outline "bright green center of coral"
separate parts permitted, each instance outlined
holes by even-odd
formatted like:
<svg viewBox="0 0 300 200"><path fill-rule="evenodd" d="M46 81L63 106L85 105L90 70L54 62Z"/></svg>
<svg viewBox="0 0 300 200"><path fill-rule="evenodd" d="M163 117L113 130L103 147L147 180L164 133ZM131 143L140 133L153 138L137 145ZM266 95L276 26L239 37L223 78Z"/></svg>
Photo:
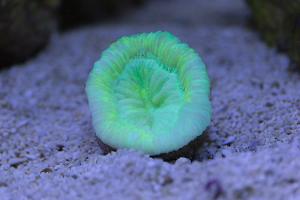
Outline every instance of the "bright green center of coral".
<svg viewBox="0 0 300 200"><path fill-rule="evenodd" d="M167 133L173 127L176 122L179 110L184 103L183 92L180 88L178 79L176 74L168 72L162 65L155 60L146 58L142 59L134 59L125 66L125 69L118 79L116 80L114 89L115 91L120 115L118 116L122 119L126 119L130 123L134 124L144 129L149 129L149 134L158 133L162 127Z"/></svg>

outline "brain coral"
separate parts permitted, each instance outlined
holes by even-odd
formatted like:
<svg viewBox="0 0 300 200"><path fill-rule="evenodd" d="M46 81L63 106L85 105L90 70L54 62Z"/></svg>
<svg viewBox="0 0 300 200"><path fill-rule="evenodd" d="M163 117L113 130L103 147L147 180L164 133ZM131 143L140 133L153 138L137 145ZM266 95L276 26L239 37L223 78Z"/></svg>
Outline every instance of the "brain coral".
<svg viewBox="0 0 300 200"><path fill-rule="evenodd" d="M210 84L205 65L195 51L168 32L155 32L123 37L112 44L108 49L103 52L101 57L94 65L87 82L86 89L96 135L100 138L102 142L114 148L131 148L153 155L175 151L181 148L202 134L209 124L211 119L211 105L209 100Z"/></svg>

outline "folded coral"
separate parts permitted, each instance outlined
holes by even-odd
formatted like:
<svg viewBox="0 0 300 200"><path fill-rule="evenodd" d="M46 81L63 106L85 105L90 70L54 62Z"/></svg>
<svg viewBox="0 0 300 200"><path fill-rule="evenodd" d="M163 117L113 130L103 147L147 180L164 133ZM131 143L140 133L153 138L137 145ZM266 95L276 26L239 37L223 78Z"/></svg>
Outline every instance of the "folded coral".
<svg viewBox="0 0 300 200"><path fill-rule="evenodd" d="M210 84L205 65L196 52L171 34L166 32L155 32L123 37L111 45L108 49L103 52L101 57L95 64L90 74L87 82L86 89L93 120L93 124L97 135L103 143L115 149L122 148L129 148L142 151L151 155L156 155L175 151L185 146L202 134L209 124L211 117L211 107L209 99Z"/></svg>

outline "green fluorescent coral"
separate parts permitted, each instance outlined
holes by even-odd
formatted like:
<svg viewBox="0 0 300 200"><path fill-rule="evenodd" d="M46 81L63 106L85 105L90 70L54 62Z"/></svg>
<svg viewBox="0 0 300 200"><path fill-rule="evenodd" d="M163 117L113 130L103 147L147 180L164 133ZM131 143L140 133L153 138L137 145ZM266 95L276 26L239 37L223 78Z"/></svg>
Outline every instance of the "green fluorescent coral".
<svg viewBox="0 0 300 200"><path fill-rule="evenodd" d="M93 119L93 123L97 136L106 144L115 148L131 148L153 155L174 151L186 145L202 133L210 123L211 115L211 107L209 99L210 89L210 83L205 66L195 51L168 32L155 32L123 37L112 44L108 49L103 52L101 57L95 64L87 80L86 90Z"/></svg>

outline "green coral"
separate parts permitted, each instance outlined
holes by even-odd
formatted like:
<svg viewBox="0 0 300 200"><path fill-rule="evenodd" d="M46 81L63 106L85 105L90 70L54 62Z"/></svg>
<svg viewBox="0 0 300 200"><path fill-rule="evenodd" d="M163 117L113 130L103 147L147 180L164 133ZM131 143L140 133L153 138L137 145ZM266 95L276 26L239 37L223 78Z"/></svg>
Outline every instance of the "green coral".
<svg viewBox="0 0 300 200"><path fill-rule="evenodd" d="M131 148L155 155L174 151L186 145L202 133L210 123L211 113L211 107L209 99L210 84L204 63L194 51L174 36L166 32L156 32L124 37L114 43L102 53L100 60L96 62L89 76L86 89L95 128L97 136L106 144L114 148Z"/></svg>
<svg viewBox="0 0 300 200"><path fill-rule="evenodd" d="M280 0L247 0L249 5L252 10L254 22L261 33L263 37L269 45L278 47L279 49L287 52L291 56L292 60L296 62L300 67L300 0L288 0L284 1Z"/></svg>

